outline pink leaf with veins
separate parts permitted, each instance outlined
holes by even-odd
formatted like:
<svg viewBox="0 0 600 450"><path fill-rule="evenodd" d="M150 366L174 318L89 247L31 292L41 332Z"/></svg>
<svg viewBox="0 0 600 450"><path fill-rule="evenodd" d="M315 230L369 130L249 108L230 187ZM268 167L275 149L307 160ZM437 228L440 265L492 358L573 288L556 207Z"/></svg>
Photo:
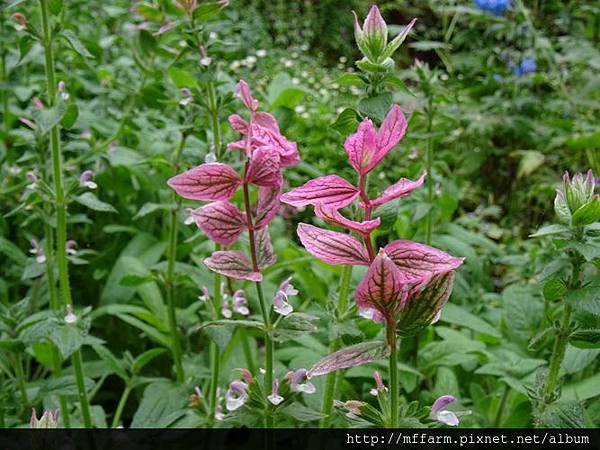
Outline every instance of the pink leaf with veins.
<svg viewBox="0 0 600 450"><path fill-rule="evenodd" d="M356 290L355 296L357 305L362 308L373 308L379 311L386 317L390 317L397 310L407 297L408 293L408 286L404 283L399 270L393 262L382 249L378 254L370 265L366 275L359 284Z"/></svg>
<svg viewBox="0 0 600 450"><path fill-rule="evenodd" d="M260 187L259 190L257 206L254 222L254 228L258 230L265 227L270 223L277 213L279 209L281 188L280 186L275 186L273 187Z"/></svg>
<svg viewBox="0 0 600 450"><path fill-rule="evenodd" d="M378 160L376 164L394 147L395 147L404 136L407 128L407 122L403 113L398 105L393 105L386 116L377 134Z"/></svg>
<svg viewBox="0 0 600 450"><path fill-rule="evenodd" d="M255 240L257 252L257 261L258 265L261 270L275 263L277 260L272 244L269 231L267 227L263 228L255 233Z"/></svg>
<svg viewBox="0 0 600 450"><path fill-rule="evenodd" d="M327 230L303 223L299 223L297 233L302 243L308 252L317 258L329 264L336 265L369 265L369 259L367 251L363 245L355 238L348 234L341 233Z"/></svg>
<svg viewBox="0 0 600 450"><path fill-rule="evenodd" d="M191 213L197 225L211 240L224 245L229 245L236 241L239 236L246 228L245 218L241 211L232 203L225 201L217 201L196 209Z"/></svg>
<svg viewBox="0 0 600 450"><path fill-rule="evenodd" d="M353 168L360 174L364 175L374 168L376 164L377 146L377 134L374 126L371 120L366 117L360 124L356 133L349 136L344 143L344 147L348 156L349 161Z"/></svg>
<svg viewBox="0 0 600 450"><path fill-rule="evenodd" d="M274 133L281 134L276 118L271 114L267 112L254 112L252 119L253 123L257 124L273 132Z"/></svg>
<svg viewBox="0 0 600 450"><path fill-rule="evenodd" d="M341 214L337 209L329 206L319 203L315 205L315 212L316 216L330 223L338 225L361 234L366 235L371 232L379 226L381 221L380 218L378 218L362 222L359 222L348 219Z"/></svg>
<svg viewBox="0 0 600 450"><path fill-rule="evenodd" d="M401 179L397 182L386 189L384 191L381 196L369 201L369 206L374 208L393 200L407 195L422 185L426 177L427 173L423 172L421 176L416 180L412 180L404 178ZM362 202L358 205L363 209L367 206Z"/></svg>
<svg viewBox="0 0 600 450"><path fill-rule="evenodd" d="M252 153L249 166L246 175L247 182L260 186L280 186L282 183L282 178L280 170L280 158L277 148L264 146L257 149Z"/></svg>
<svg viewBox="0 0 600 450"><path fill-rule="evenodd" d="M319 203L338 209L345 207L354 201L359 196L359 190L346 180L336 175L327 175L309 181L303 185L292 190L282 195L281 202L297 207L309 205L315 205Z"/></svg>
<svg viewBox="0 0 600 450"><path fill-rule="evenodd" d="M242 182L240 175L232 168L226 164L218 163L209 163L198 166L171 178L167 182L170 187L175 190L178 195L185 198L195 200L211 201L228 200L235 192Z"/></svg>
<svg viewBox="0 0 600 450"><path fill-rule="evenodd" d="M248 84L244 80L240 80L237 85L235 91L236 96L242 100L246 107L252 111L255 111L257 108L259 103L258 100L254 99L250 91Z"/></svg>
<svg viewBox="0 0 600 450"><path fill-rule="evenodd" d="M213 271L232 278L253 281L262 281L262 275L259 273L254 271L251 263L242 251L228 250L226 251L217 251L203 261L208 268Z"/></svg>
<svg viewBox="0 0 600 450"><path fill-rule="evenodd" d="M390 243L383 248L385 252L398 268L401 273L402 279L404 283L415 283L427 278L434 274L443 273L456 269L463 263L464 258L460 258L454 257L438 249L422 244L406 240L397 240Z"/></svg>

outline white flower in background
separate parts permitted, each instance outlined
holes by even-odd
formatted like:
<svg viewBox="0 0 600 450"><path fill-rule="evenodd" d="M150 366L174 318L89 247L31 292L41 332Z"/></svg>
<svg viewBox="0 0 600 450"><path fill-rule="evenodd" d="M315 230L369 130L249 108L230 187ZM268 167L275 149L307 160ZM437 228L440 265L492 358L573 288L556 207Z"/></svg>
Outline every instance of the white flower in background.
<svg viewBox="0 0 600 450"><path fill-rule="evenodd" d="M77 249L76 251L77 243L75 240L68 240L65 244L65 249L67 254L73 256L77 254Z"/></svg>
<svg viewBox="0 0 600 450"><path fill-rule="evenodd" d="M190 225L194 223L195 222L194 215L194 209L189 207L184 209L186 216L185 214L184 224L186 225Z"/></svg>
<svg viewBox="0 0 600 450"><path fill-rule="evenodd" d="M247 306L247 300L245 297L245 292L239 288L234 294L232 300L233 311L237 313L246 316L250 314L249 310Z"/></svg>
<svg viewBox="0 0 600 450"><path fill-rule="evenodd" d="M268 52L264 49L260 49L256 51L256 56L260 58L266 57L267 53Z"/></svg>
<svg viewBox="0 0 600 450"><path fill-rule="evenodd" d="M232 318L232 310L230 309L228 297L229 296L225 295L223 296L221 312L222 316L228 319Z"/></svg>
<svg viewBox="0 0 600 450"><path fill-rule="evenodd" d="M93 179L95 175L93 171L89 170L84 170L86 171L82 172L79 179L80 187L86 187L90 189L95 189L97 188L97 184L93 181Z"/></svg>
<svg viewBox="0 0 600 450"><path fill-rule="evenodd" d="M210 298L210 294L208 289L206 286L202 286L201 289L202 294L198 296L198 298L201 302L205 302L209 300Z"/></svg>
<svg viewBox="0 0 600 450"><path fill-rule="evenodd" d="M289 372L286 376L290 383L290 388L292 392L302 392L306 394L312 394L316 392L316 388L309 380L307 374L307 370L302 368L294 372Z"/></svg>
<svg viewBox="0 0 600 450"><path fill-rule="evenodd" d="M32 254L36 257L36 261L41 264L45 262L46 260L45 252L36 239L31 239L30 244L31 242L31 246L30 253Z"/></svg>
<svg viewBox="0 0 600 450"><path fill-rule="evenodd" d="M69 99L69 94L66 90L66 86L64 82L64 81L61 80L58 84L58 91L62 99L66 101L67 100Z"/></svg>
<svg viewBox="0 0 600 450"><path fill-rule="evenodd" d="M297 105L294 109L295 112L299 114L300 114L306 111L306 109L304 105Z"/></svg>

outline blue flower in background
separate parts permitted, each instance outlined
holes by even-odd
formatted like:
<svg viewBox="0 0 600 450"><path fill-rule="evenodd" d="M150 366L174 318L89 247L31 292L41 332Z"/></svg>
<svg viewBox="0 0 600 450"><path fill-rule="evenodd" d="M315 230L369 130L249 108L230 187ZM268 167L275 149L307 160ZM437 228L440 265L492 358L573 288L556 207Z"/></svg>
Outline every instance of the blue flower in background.
<svg viewBox="0 0 600 450"><path fill-rule="evenodd" d="M537 64L534 58L524 58L518 66L511 64L510 68L512 72L515 76L520 76L528 74L533 73L537 70Z"/></svg>
<svg viewBox="0 0 600 450"><path fill-rule="evenodd" d="M479 9L483 11L489 12L496 16L502 16L510 6L512 0L475 0L475 6Z"/></svg>

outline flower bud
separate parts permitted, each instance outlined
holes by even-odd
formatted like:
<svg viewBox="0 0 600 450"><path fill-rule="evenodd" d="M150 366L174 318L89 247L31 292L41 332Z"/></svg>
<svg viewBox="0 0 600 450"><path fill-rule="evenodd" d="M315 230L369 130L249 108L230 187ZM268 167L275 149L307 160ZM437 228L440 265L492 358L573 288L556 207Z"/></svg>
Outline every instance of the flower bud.
<svg viewBox="0 0 600 450"><path fill-rule="evenodd" d="M591 168L585 177L580 173L575 174L571 180L567 171L563 177L563 187L566 198L566 201L572 213L573 213L582 206L592 200L595 186L595 181Z"/></svg>
<svg viewBox="0 0 600 450"><path fill-rule="evenodd" d="M40 419L37 419L36 410L32 408L32 413L30 421L30 428L34 429L53 428L58 428L58 410L46 410L43 414Z"/></svg>
<svg viewBox="0 0 600 450"><path fill-rule="evenodd" d="M25 15L21 13L15 13L14 15L13 13L13 18L17 21L18 25L17 28L16 26L17 31L21 31L25 29L27 26L28 21Z"/></svg>

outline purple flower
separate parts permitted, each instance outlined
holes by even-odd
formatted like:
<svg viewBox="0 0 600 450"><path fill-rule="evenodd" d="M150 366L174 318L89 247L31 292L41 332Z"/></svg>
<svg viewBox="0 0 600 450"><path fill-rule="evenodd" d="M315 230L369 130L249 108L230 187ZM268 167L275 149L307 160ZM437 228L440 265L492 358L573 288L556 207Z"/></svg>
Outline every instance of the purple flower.
<svg viewBox="0 0 600 450"><path fill-rule="evenodd" d="M198 299L203 302L205 302L209 300L210 298L210 293L207 287L206 286L202 286L201 290L202 294L198 296Z"/></svg>
<svg viewBox="0 0 600 450"><path fill-rule="evenodd" d="M85 170L85 171L81 173L79 180L80 186L82 187L86 187L90 189L95 189L97 188L97 184L93 181L94 176L95 176L93 171L89 170Z"/></svg>
<svg viewBox="0 0 600 450"><path fill-rule="evenodd" d="M302 392L306 394L312 394L316 392L315 386L308 380L307 370L302 368L294 372L290 371L286 376L290 384L290 388L292 392Z"/></svg>
<svg viewBox="0 0 600 450"><path fill-rule="evenodd" d="M450 395L443 395L437 399L434 403L431 408L431 412L430 417L435 420L444 424L451 426L458 426L459 422L459 418L454 412L443 409L448 405L455 402L455 398Z"/></svg>
<svg viewBox="0 0 600 450"><path fill-rule="evenodd" d="M370 394L376 396L380 393L383 393L388 391L387 387L384 384L381 375L378 371L374 371L373 376L374 379L376 384L376 388L370 390Z"/></svg>
<svg viewBox="0 0 600 450"><path fill-rule="evenodd" d="M500 16L504 14L511 4L511 0L475 0L475 6L479 9L491 13L496 16Z"/></svg>
<svg viewBox="0 0 600 450"><path fill-rule="evenodd" d="M280 403L284 401L284 398L278 394L279 384L279 383L278 379L274 379L272 385L272 393L267 397L269 401L270 402L274 405L276 406L280 404Z"/></svg>
<svg viewBox="0 0 600 450"><path fill-rule="evenodd" d="M34 189L36 186L38 179L37 175L32 171L28 171L26 174L26 178L31 182L28 186L27 184L27 189Z"/></svg>
<svg viewBox="0 0 600 450"><path fill-rule="evenodd" d="M77 242L74 240L68 240L65 244L66 253L69 255L75 255L77 252L76 248L77 246Z"/></svg>
<svg viewBox="0 0 600 450"><path fill-rule="evenodd" d="M245 294L243 290L239 289L234 294L232 300L233 307L233 311L237 313L246 316L250 314L249 310L247 306L247 299L245 298Z"/></svg>
<svg viewBox="0 0 600 450"><path fill-rule="evenodd" d="M227 391L225 395L226 405L226 409L229 411L234 411L238 409L243 406L248 399L248 395L247 391L248 385L240 380L236 380L231 382Z"/></svg>
<svg viewBox="0 0 600 450"><path fill-rule="evenodd" d="M31 239L30 244L31 242L31 246L30 253L36 256L36 260L40 264L45 262L46 260L45 252L36 239Z"/></svg>
<svg viewBox="0 0 600 450"><path fill-rule="evenodd" d="M290 296L294 296L298 294L298 292L293 286L290 282L291 277L287 277L280 285L278 290L275 295L273 299L274 310L279 314L285 316L289 315L293 311L293 307L288 301Z"/></svg>

